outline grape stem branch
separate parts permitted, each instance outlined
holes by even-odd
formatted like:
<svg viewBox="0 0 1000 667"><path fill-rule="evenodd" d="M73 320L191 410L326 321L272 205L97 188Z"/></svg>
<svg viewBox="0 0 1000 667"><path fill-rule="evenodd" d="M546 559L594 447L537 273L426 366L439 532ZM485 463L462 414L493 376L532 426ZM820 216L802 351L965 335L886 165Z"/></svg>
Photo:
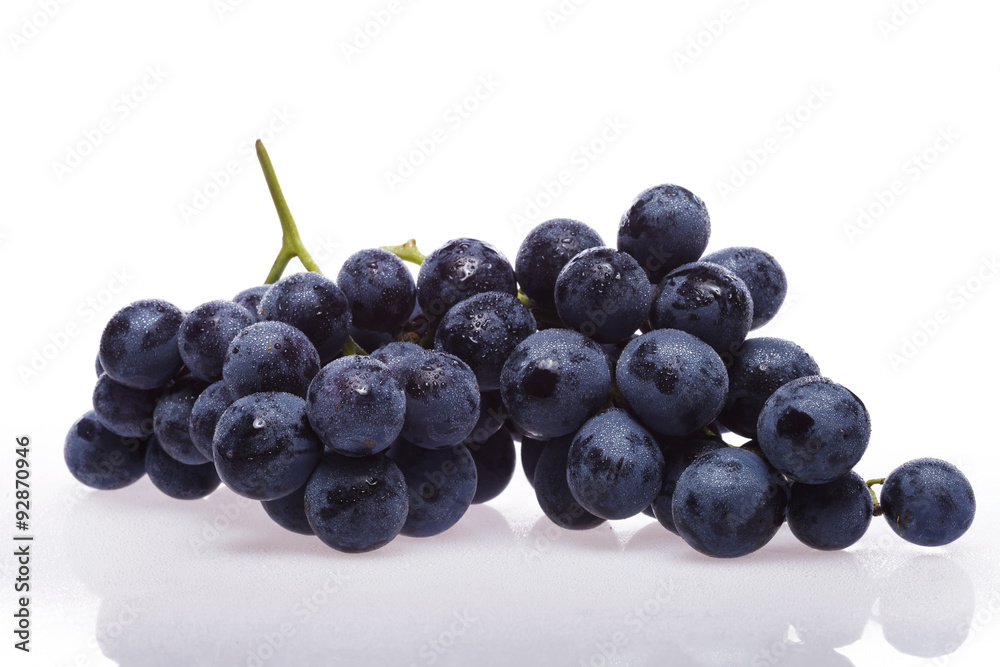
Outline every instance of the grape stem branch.
<svg viewBox="0 0 1000 667"><path fill-rule="evenodd" d="M292 216L279 184L271 161L262 141L258 139L255 145L258 158L282 227L282 245L264 284L273 284L279 280L291 259L297 256L307 270L322 274L321 270L303 244L295 222Z"/></svg>
<svg viewBox="0 0 1000 667"><path fill-rule="evenodd" d="M873 510L873 516L878 517L883 513L878 499L873 488L874 485L882 485L886 478L876 478L867 481L866 484L870 493L871 493L874 505Z"/></svg>

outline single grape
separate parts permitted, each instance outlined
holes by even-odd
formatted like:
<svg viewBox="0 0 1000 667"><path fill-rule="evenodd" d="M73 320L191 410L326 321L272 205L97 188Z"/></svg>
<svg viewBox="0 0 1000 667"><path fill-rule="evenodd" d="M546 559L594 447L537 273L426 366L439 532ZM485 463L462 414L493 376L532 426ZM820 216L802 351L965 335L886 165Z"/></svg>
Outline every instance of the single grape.
<svg viewBox="0 0 1000 667"><path fill-rule="evenodd" d="M388 455L402 472L406 482L408 498L408 513L401 534L413 537L427 537L439 534L456 524L469 507L476 492L477 484L476 466L467 448L462 443L446 449L430 450L416 446L401 439L390 448Z"/></svg>
<svg viewBox="0 0 1000 667"><path fill-rule="evenodd" d="M152 433L153 423L153 415L161 390L157 389L146 390L132 388L114 381L106 374L102 374L97 381L92 398L93 407L97 418L105 427L117 435L129 437L146 437Z"/></svg>
<svg viewBox="0 0 1000 667"><path fill-rule="evenodd" d="M314 531L307 520L304 501L306 485L303 486L289 494L273 500L260 501L262 506L268 516L279 525L289 531L305 535L315 535Z"/></svg>
<svg viewBox="0 0 1000 667"><path fill-rule="evenodd" d="M598 233L583 223L569 219L552 219L539 224L526 235L519 248L515 262L515 273L521 288L535 306L547 311L556 311L555 292L556 280L563 267L575 256L584 250L605 244Z"/></svg>
<svg viewBox="0 0 1000 667"><path fill-rule="evenodd" d="M661 488L664 466L663 456L653 436L620 408L610 408L593 417L582 426L573 439L568 453L567 480L572 495L588 512L605 519L624 519L638 514L652 502Z"/></svg>
<svg viewBox="0 0 1000 667"><path fill-rule="evenodd" d="M323 367L311 382L307 396L306 412L313 430L326 447L346 456L365 456L385 450L397 439L403 426L406 407L406 395L385 364L372 357L354 355L336 359Z"/></svg>
<svg viewBox="0 0 1000 667"><path fill-rule="evenodd" d="M229 347L223 369L223 378L234 399L262 391L282 391L305 397L310 382L320 369L320 358L314 346L302 332L287 323L267 321L251 325L238 334Z"/></svg>
<svg viewBox="0 0 1000 667"><path fill-rule="evenodd" d="M704 256L701 260L723 266L739 276L749 289L753 302L753 321L750 329L757 329L773 319L785 299L787 292L787 281L784 271L772 255L762 250L751 247L734 247L723 249Z"/></svg>
<svg viewBox="0 0 1000 667"><path fill-rule="evenodd" d="M536 330L536 322L528 309L516 297L500 292L484 292L470 297L453 306L444 316L438 326L435 338L435 348L454 355L469 365L475 374L481 391L499 390L501 369L515 347Z"/></svg>
<svg viewBox="0 0 1000 667"><path fill-rule="evenodd" d="M261 321L262 317L260 311L260 303L265 293L270 289L271 285L262 285L249 288L242 291L232 298L233 301L250 311L254 317L254 321Z"/></svg>
<svg viewBox="0 0 1000 667"><path fill-rule="evenodd" d="M778 338L762 337L746 340L729 359L729 389L725 406L719 417L719 422L734 433L747 438L755 438L757 433L757 420L766 401L778 388L794 379L821 374L819 366L805 350L793 342Z"/></svg>
<svg viewBox="0 0 1000 667"><path fill-rule="evenodd" d="M880 503L882 512L893 531L907 541L922 546L941 546L953 542L966 532L974 519L976 507L975 495L967 477L953 464L934 458L920 458L900 465L886 477L880 493Z"/></svg>
<svg viewBox="0 0 1000 667"><path fill-rule="evenodd" d="M700 261L680 266L665 276L658 285L649 314L650 325L655 329L677 329L692 334L708 344L722 356L737 350L749 331L753 315L753 305L750 293L743 281L726 268Z"/></svg>
<svg viewBox="0 0 1000 667"><path fill-rule="evenodd" d="M645 321L649 312L653 289L645 273L632 256L608 247L594 247L583 251L571 259L564 267L556 280L555 301L559 317L567 327L577 330L600 343L616 343L628 339Z"/></svg>
<svg viewBox="0 0 1000 667"><path fill-rule="evenodd" d="M710 233L710 219L703 201L691 192L679 186L664 184L647 189L638 195L621 219L617 240L617 248L632 255L647 273L651 282L657 285L667 273L684 264L698 260L707 246Z"/></svg>
<svg viewBox="0 0 1000 667"><path fill-rule="evenodd" d="M524 473L530 485L534 488L534 478L538 462L543 451L550 441L537 440L528 436L522 436L520 444L520 456ZM561 437L567 445L572 441L572 436L569 435Z"/></svg>
<svg viewBox="0 0 1000 667"><path fill-rule="evenodd" d="M474 373L464 362L452 355L438 351L426 351L399 359L392 370L406 394L405 417L401 437L418 446L433 449L445 448L460 443L471 434L479 418L480 394Z"/></svg>
<svg viewBox="0 0 1000 667"><path fill-rule="evenodd" d="M285 277L273 284L260 302L261 320L283 322L300 330L315 347L323 364L339 356L348 337L348 331L351 324L351 311L347 298L339 287L331 280L315 272L299 272Z"/></svg>
<svg viewBox="0 0 1000 667"><path fill-rule="evenodd" d="M189 376L185 376L176 381L167 388L157 402L153 417L153 431L157 438L160 447L172 457L183 463L194 465L211 461L211 457L207 457L195 445L191 439L189 426L192 409L198 397L208 386L206 382Z"/></svg>
<svg viewBox="0 0 1000 667"><path fill-rule="evenodd" d="M283 392L261 392L238 399L223 413L218 422L213 443L214 462L220 477L227 486L239 495L256 500L272 500L288 494L304 485L320 461L323 445L310 427L306 415L306 403L302 398Z"/></svg>
<svg viewBox="0 0 1000 667"><path fill-rule="evenodd" d="M545 515L559 527L572 530L586 530L604 523L603 519L592 514L582 507L572 494L567 481L567 464L570 442L570 438L559 438L547 443L540 456L534 471L533 484L538 502Z"/></svg>
<svg viewBox="0 0 1000 667"><path fill-rule="evenodd" d="M406 481L399 467L383 454L364 457L345 457L327 449L320 463L307 482L305 490L305 514L311 528L324 543L340 552L355 553L366 552L382 547L399 534L407 519L408 506Z"/></svg>
<svg viewBox="0 0 1000 667"><path fill-rule="evenodd" d="M706 452L698 456L678 478L672 502L673 521L679 535L697 551L712 557L731 558L746 555L764 546L777 532L784 520L789 496L788 485L784 478L761 458L751 453L735 448L725 448Z"/></svg>
<svg viewBox="0 0 1000 667"><path fill-rule="evenodd" d="M64 444L64 459L73 477L86 486L102 490L111 490L123 488L139 480L145 473L145 458L147 443L144 439L120 436L107 429L98 419L94 411L88 411L69 428Z"/></svg>
<svg viewBox="0 0 1000 667"><path fill-rule="evenodd" d="M191 440L197 449L209 460L214 460L213 442L216 426L220 417L233 402L231 395L223 380L210 385L201 392L192 407L189 419L189 433Z"/></svg>
<svg viewBox="0 0 1000 667"><path fill-rule="evenodd" d="M150 480L161 492L170 497L182 500L191 500L203 498L217 489L221 482L214 464L210 462L191 465L176 460L162 448L154 435L149 440L145 455L145 465Z"/></svg>
<svg viewBox="0 0 1000 667"><path fill-rule="evenodd" d="M850 471L829 482L821 484L792 483L788 508L787 519L790 530L804 544L818 550L841 550L857 542L867 530L873 515L873 499L865 480L855 472Z"/></svg>
<svg viewBox="0 0 1000 667"><path fill-rule="evenodd" d="M337 277L337 283L347 298L352 315L353 324L363 330L379 332L390 332L402 326L408 319L415 305L416 289L412 276L403 261L391 252L377 247L360 251L350 256L344 263Z"/></svg>
<svg viewBox="0 0 1000 667"><path fill-rule="evenodd" d="M492 244L469 238L460 238L452 240L427 255L422 264L417 278L417 299L423 313L433 320L438 320L454 305L465 299L482 292L498 291L517 296L517 285L513 270L506 258Z"/></svg>
<svg viewBox="0 0 1000 667"><path fill-rule="evenodd" d="M793 481L816 484L828 482L852 469L859 462L867 447L871 430L870 417L865 406L857 396L841 385L821 376L808 376L790 381L774 392L765 404L758 419L757 438L761 449L769 462Z"/></svg>
<svg viewBox="0 0 1000 667"><path fill-rule="evenodd" d="M162 387L181 370L182 362L178 345L178 333L184 318L182 311L166 301L150 299L134 302L115 313L104 328L100 343L100 361L106 373L117 382L138 389L151 389Z"/></svg>
<svg viewBox="0 0 1000 667"><path fill-rule="evenodd" d="M497 497L508 485L513 478L517 458L513 439L507 429L501 428L484 440L471 442L467 440L464 446L468 449L475 464L477 475L477 484L472 504L484 503Z"/></svg>
<svg viewBox="0 0 1000 667"><path fill-rule="evenodd" d="M677 529L674 523L672 503L678 479L687 467L700 455L709 451L726 449L727 445L720 440L708 436L700 431L692 435L680 438L660 438L659 442L664 460L664 470L661 487L651 505L653 515L661 525L671 532L677 534Z"/></svg>
<svg viewBox="0 0 1000 667"><path fill-rule="evenodd" d="M717 417L725 403L729 377L721 358L710 346L688 333L669 329L659 329L642 335L628 344L622 354L615 370L619 392L624 403L643 425L665 436L682 436L690 434L709 424Z"/></svg>
<svg viewBox="0 0 1000 667"><path fill-rule="evenodd" d="M611 372L608 357L601 346L578 332L564 329L547 329L531 335L517 346L505 364L501 374L501 395L512 419L522 433L538 438L550 438L573 433L590 417L607 404L611 389Z"/></svg>
<svg viewBox="0 0 1000 667"><path fill-rule="evenodd" d="M370 354L371 358L378 360L387 365L391 370L396 362L405 357L415 354L421 354L426 350L418 345L410 342L392 342L376 350Z"/></svg>
<svg viewBox="0 0 1000 667"><path fill-rule="evenodd" d="M465 443L468 447L475 443L484 442L503 427L508 417L508 411L503 403L500 390L481 392L480 405L480 416L470 435L466 438Z"/></svg>
<svg viewBox="0 0 1000 667"><path fill-rule="evenodd" d="M222 368L228 346L243 329L256 322L256 318L244 307L230 301L216 300L200 305L187 314L179 330L178 343L182 359L192 375L208 382L214 382L222 379Z"/></svg>

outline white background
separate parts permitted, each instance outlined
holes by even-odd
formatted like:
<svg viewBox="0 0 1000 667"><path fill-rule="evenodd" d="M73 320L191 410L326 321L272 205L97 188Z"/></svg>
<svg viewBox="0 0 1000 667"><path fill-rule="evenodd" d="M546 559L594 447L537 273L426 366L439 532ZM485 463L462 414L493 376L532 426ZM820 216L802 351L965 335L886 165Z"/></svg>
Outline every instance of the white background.
<svg viewBox="0 0 1000 667"><path fill-rule="evenodd" d="M992 661L1000 647L996 469L997 281L996 176L1000 5L994 2L867 1L563 2L532 2L403 1L384 28L368 22L390 4L187 0L167 2L6 0L0 15L2 107L0 257L6 275L1 538L13 536L14 436L32 438L32 654L12 650L13 557L1 556L0 661L34 665L585 664L776 665L977 665ZM843 554L812 553L783 530L766 549L736 562L707 560L643 517L580 534L559 532L542 516L520 471L505 494L438 538L397 540L376 553L349 557L272 525L260 508L222 489L202 502L169 501L144 480L121 492L90 492L69 477L61 457L63 434L89 404L97 342L106 318L133 299L159 296L186 309L261 282L279 246L278 224L249 144L263 136L305 240L328 275L355 249L416 239L426 252L458 235L490 239L512 258L526 229L550 217L580 218L614 244L618 218L638 192L656 183L677 182L703 197L713 220L711 250L744 243L770 250L788 271L789 303L760 334L792 338L812 352L824 372L862 396L874 417L871 447L857 469L869 479L917 456L934 455L956 462L972 480L980 502L977 520L962 541L933 551L904 544L877 518L863 540ZM385 174L421 163L391 187Z"/></svg>

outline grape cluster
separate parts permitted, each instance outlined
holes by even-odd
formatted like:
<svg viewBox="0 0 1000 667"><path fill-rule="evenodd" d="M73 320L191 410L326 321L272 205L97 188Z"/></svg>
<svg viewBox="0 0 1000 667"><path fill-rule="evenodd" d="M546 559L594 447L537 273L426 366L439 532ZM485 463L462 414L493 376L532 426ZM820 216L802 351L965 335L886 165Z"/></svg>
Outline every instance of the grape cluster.
<svg viewBox="0 0 1000 667"><path fill-rule="evenodd" d="M383 546L399 534L423 538L442 533L459 521L471 505L497 498L514 476L519 440L522 467L544 514L563 529L580 530L645 512L702 554L729 559L764 547L786 521L795 537L816 550L844 549L859 540L880 512L899 536L918 545L946 545L969 529L976 502L967 478L951 464L935 459L910 460L883 479L867 482L853 471L870 444L871 418L861 398L826 376L805 349L781 337L746 337L774 317L786 296L786 276L773 256L753 247L726 248L706 255L711 223L703 201L682 186L662 185L641 192L622 217L615 247L608 247L596 231L576 220L554 219L533 228L520 246L514 266L491 244L473 238L455 238L423 258L412 245L360 250L345 261L335 281L309 270L185 311L163 300L138 300L113 315L101 337L92 409L71 427L64 454L73 476L94 489L118 489L147 475L155 486L174 499L202 498L223 483L235 493L261 502L268 516L289 531L313 535L340 552L364 552ZM421 264L416 280L402 258ZM881 503L870 488L882 482Z"/></svg>

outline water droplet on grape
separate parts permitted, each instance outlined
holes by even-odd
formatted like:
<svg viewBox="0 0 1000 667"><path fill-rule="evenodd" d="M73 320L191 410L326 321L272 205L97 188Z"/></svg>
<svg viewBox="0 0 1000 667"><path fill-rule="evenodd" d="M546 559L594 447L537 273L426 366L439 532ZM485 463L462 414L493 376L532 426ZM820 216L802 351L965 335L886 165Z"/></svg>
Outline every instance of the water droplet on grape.
<svg viewBox="0 0 1000 667"><path fill-rule="evenodd" d="M256 429L261 429L267 426L266 422L262 418L256 417L252 425Z"/></svg>

